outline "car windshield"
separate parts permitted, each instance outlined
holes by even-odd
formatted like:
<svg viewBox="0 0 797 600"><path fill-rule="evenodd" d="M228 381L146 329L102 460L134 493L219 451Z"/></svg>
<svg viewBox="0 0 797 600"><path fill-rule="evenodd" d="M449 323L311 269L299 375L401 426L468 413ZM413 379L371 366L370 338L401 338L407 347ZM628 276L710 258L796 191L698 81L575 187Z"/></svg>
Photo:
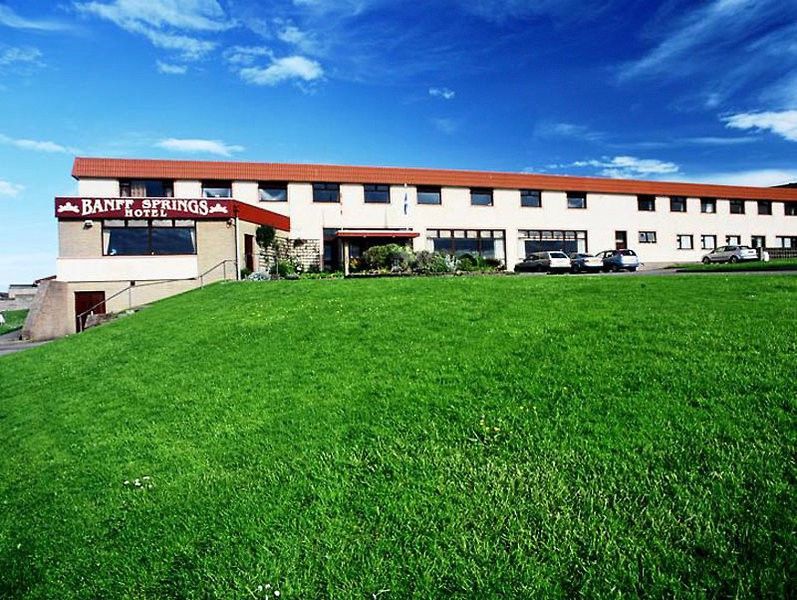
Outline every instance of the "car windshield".
<svg viewBox="0 0 797 600"><path fill-rule="evenodd" d="M562 252L551 252L550 254L550 258L567 258L567 256Z"/></svg>
<svg viewBox="0 0 797 600"><path fill-rule="evenodd" d="M626 249L619 252L620 255L627 256L636 256L635 252L632 250L630 250Z"/></svg>
<svg viewBox="0 0 797 600"><path fill-rule="evenodd" d="M744 250L749 250L752 249L748 246L739 246L739 249Z"/></svg>

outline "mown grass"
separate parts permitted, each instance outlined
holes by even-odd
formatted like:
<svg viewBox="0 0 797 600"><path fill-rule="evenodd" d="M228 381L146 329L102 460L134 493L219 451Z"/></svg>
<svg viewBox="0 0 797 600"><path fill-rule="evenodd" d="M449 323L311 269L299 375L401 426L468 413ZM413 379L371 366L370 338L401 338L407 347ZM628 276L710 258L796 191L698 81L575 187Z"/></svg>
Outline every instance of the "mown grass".
<svg viewBox="0 0 797 600"><path fill-rule="evenodd" d="M5 320L5 324L0 324L0 335L22 328L29 310L23 309L21 310L14 310L2 311Z"/></svg>
<svg viewBox="0 0 797 600"><path fill-rule="evenodd" d="M760 261L755 261L735 263L713 263L709 264L695 263L680 264L675 266L679 271L690 272L736 272L745 271L750 272L773 271L793 271L797 270L797 259L777 259L766 262Z"/></svg>
<svg viewBox="0 0 797 600"><path fill-rule="evenodd" d="M134 316L31 351L0 358L0 596L11 598L252 598L268 582L287 598L391 598L474 597L794 597L797 577L797 495L795 484L797 369L797 280L787 277L673 278L433 278L221 284L164 301Z"/></svg>

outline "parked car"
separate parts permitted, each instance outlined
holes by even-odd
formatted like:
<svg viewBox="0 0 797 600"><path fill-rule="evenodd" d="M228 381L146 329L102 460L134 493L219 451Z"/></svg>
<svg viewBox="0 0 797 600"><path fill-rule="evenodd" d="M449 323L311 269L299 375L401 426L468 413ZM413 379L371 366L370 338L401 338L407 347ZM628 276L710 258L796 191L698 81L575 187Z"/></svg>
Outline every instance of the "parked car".
<svg viewBox="0 0 797 600"><path fill-rule="evenodd" d="M617 271L621 270L636 271L640 264L638 257L634 251L629 249L620 249L616 250L608 250L598 253L596 256L602 260L602 269L605 271Z"/></svg>
<svg viewBox="0 0 797 600"><path fill-rule="evenodd" d="M569 255L571 262L571 271L575 273L581 272L598 271L603 267L603 262L601 258L587 253L582 253L574 252Z"/></svg>
<svg viewBox="0 0 797 600"><path fill-rule="evenodd" d="M533 253L529 255L521 262L515 266L515 271L520 272L565 272L570 270L571 266L571 261L564 252L558 251L544 251Z"/></svg>
<svg viewBox="0 0 797 600"><path fill-rule="evenodd" d="M733 263L750 260L759 260L758 251L748 246L734 245L729 245L716 248L702 258L702 263L707 264L714 262L729 262Z"/></svg>

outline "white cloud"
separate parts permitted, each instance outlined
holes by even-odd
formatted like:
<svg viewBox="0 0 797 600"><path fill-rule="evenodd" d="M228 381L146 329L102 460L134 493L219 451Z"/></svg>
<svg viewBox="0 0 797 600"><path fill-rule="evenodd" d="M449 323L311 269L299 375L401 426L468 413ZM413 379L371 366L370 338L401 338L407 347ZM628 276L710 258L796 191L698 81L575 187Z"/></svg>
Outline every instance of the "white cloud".
<svg viewBox="0 0 797 600"><path fill-rule="evenodd" d="M775 111L752 113L740 113L722 118L727 127L742 130L769 131L790 141L797 141L797 110L786 110L784 111Z"/></svg>
<svg viewBox="0 0 797 600"><path fill-rule="evenodd" d="M253 64L260 57L266 56L273 57L273 52L269 49L264 47L250 46L234 46L227 49L223 52L224 59L233 66L248 66Z"/></svg>
<svg viewBox="0 0 797 600"><path fill-rule="evenodd" d="M79 154L79 150L75 148L66 146L50 141L44 141L25 139L12 138L4 134L0 134L0 144L11 145L21 149L28 150L51 153Z"/></svg>
<svg viewBox="0 0 797 600"><path fill-rule="evenodd" d="M55 21L31 19L20 16L9 7L5 5L0 5L0 24L11 28L18 29L45 31L57 31L70 29L70 25Z"/></svg>
<svg viewBox="0 0 797 600"><path fill-rule="evenodd" d="M245 148L239 145L230 145L218 140L196 139L188 139L168 138L155 143L156 147L162 148L170 151L184 153L201 153L218 155L228 157L234 153L243 151Z"/></svg>
<svg viewBox="0 0 797 600"><path fill-rule="evenodd" d="M679 167L675 163L651 159L643 159L631 156L604 157L597 159L578 161L563 165L552 165L548 168L555 168L559 169L571 167L583 168L588 167L599 169L599 174L606 177L617 178L623 178L646 177L679 173Z"/></svg>
<svg viewBox="0 0 797 600"><path fill-rule="evenodd" d="M450 89L446 87L430 87L428 91L430 96L435 97L442 98L446 100L451 100L456 96L455 91Z"/></svg>
<svg viewBox="0 0 797 600"><path fill-rule="evenodd" d="M295 45L301 51L305 53L314 53L318 50L316 41L314 37L311 33L302 30L289 21L281 19L275 19L274 22L278 28L276 35L279 40L287 44Z"/></svg>
<svg viewBox="0 0 797 600"><path fill-rule="evenodd" d="M297 55L279 58L272 58L271 64L266 67L258 67L254 66L242 68L239 72L240 77L246 82L254 85L273 86L288 80L296 80L302 82L311 82L321 79L325 73L319 62Z"/></svg>
<svg viewBox="0 0 797 600"><path fill-rule="evenodd" d="M0 66L6 66L19 64L32 65L41 65L42 53L37 48L31 47L8 47L0 50Z"/></svg>
<svg viewBox="0 0 797 600"><path fill-rule="evenodd" d="M172 64L157 60L156 64L158 72L164 74L179 75L184 75L187 71L187 66L181 65Z"/></svg>
<svg viewBox="0 0 797 600"><path fill-rule="evenodd" d="M535 135L541 137L552 137L575 138L581 139L593 142L605 140L606 136L603 132L593 130L586 126L567 122L542 122L537 124L534 130Z"/></svg>
<svg viewBox="0 0 797 600"><path fill-rule="evenodd" d="M202 58L217 47L218 43L186 35L185 31L201 33L217 33L233 27L234 23L228 19L226 13L216 0L115 0L111 2L74 2L75 8L80 12L93 15L110 21L129 32L143 35L156 47L180 52L183 60L196 60Z"/></svg>
<svg viewBox="0 0 797 600"><path fill-rule="evenodd" d="M0 179L0 197L15 197L24 190L24 186L17 184L12 183L8 181Z"/></svg>
<svg viewBox="0 0 797 600"><path fill-rule="evenodd" d="M769 187L793 182L797 182L797 169L760 169L753 170L730 172L707 173L678 177L684 181L699 183L710 183L724 185L730 185L764 187Z"/></svg>

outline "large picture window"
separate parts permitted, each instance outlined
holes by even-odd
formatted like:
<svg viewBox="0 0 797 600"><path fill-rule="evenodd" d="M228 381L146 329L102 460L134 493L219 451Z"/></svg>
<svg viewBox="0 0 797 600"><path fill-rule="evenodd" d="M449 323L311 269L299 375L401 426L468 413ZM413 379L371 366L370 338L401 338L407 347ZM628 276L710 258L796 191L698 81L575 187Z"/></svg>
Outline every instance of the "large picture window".
<svg viewBox="0 0 797 600"><path fill-rule="evenodd" d="M446 229L438 230L429 230L427 235L434 251L456 255L469 254L478 255L486 259L505 260L505 236L503 230L450 230Z"/></svg>
<svg viewBox="0 0 797 600"><path fill-rule="evenodd" d="M108 256L135 256L196 254L196 232L194 220L105 220L103 224L103 255Z"/></svg>
<svg viewBox="0 0 797 600"><path fill-rule="evenodd" d="M524 256L541 251L562 251L566 253L580 252L578 253L587 253L587 232L572 230L519 230L520 255Z"/></svg>
<svg viewBox="0 0 797 600"><path fill-rule="evenodd" d="M148 198L173 197L173 181L165 180L120 180L120 197Z"/></svg>

